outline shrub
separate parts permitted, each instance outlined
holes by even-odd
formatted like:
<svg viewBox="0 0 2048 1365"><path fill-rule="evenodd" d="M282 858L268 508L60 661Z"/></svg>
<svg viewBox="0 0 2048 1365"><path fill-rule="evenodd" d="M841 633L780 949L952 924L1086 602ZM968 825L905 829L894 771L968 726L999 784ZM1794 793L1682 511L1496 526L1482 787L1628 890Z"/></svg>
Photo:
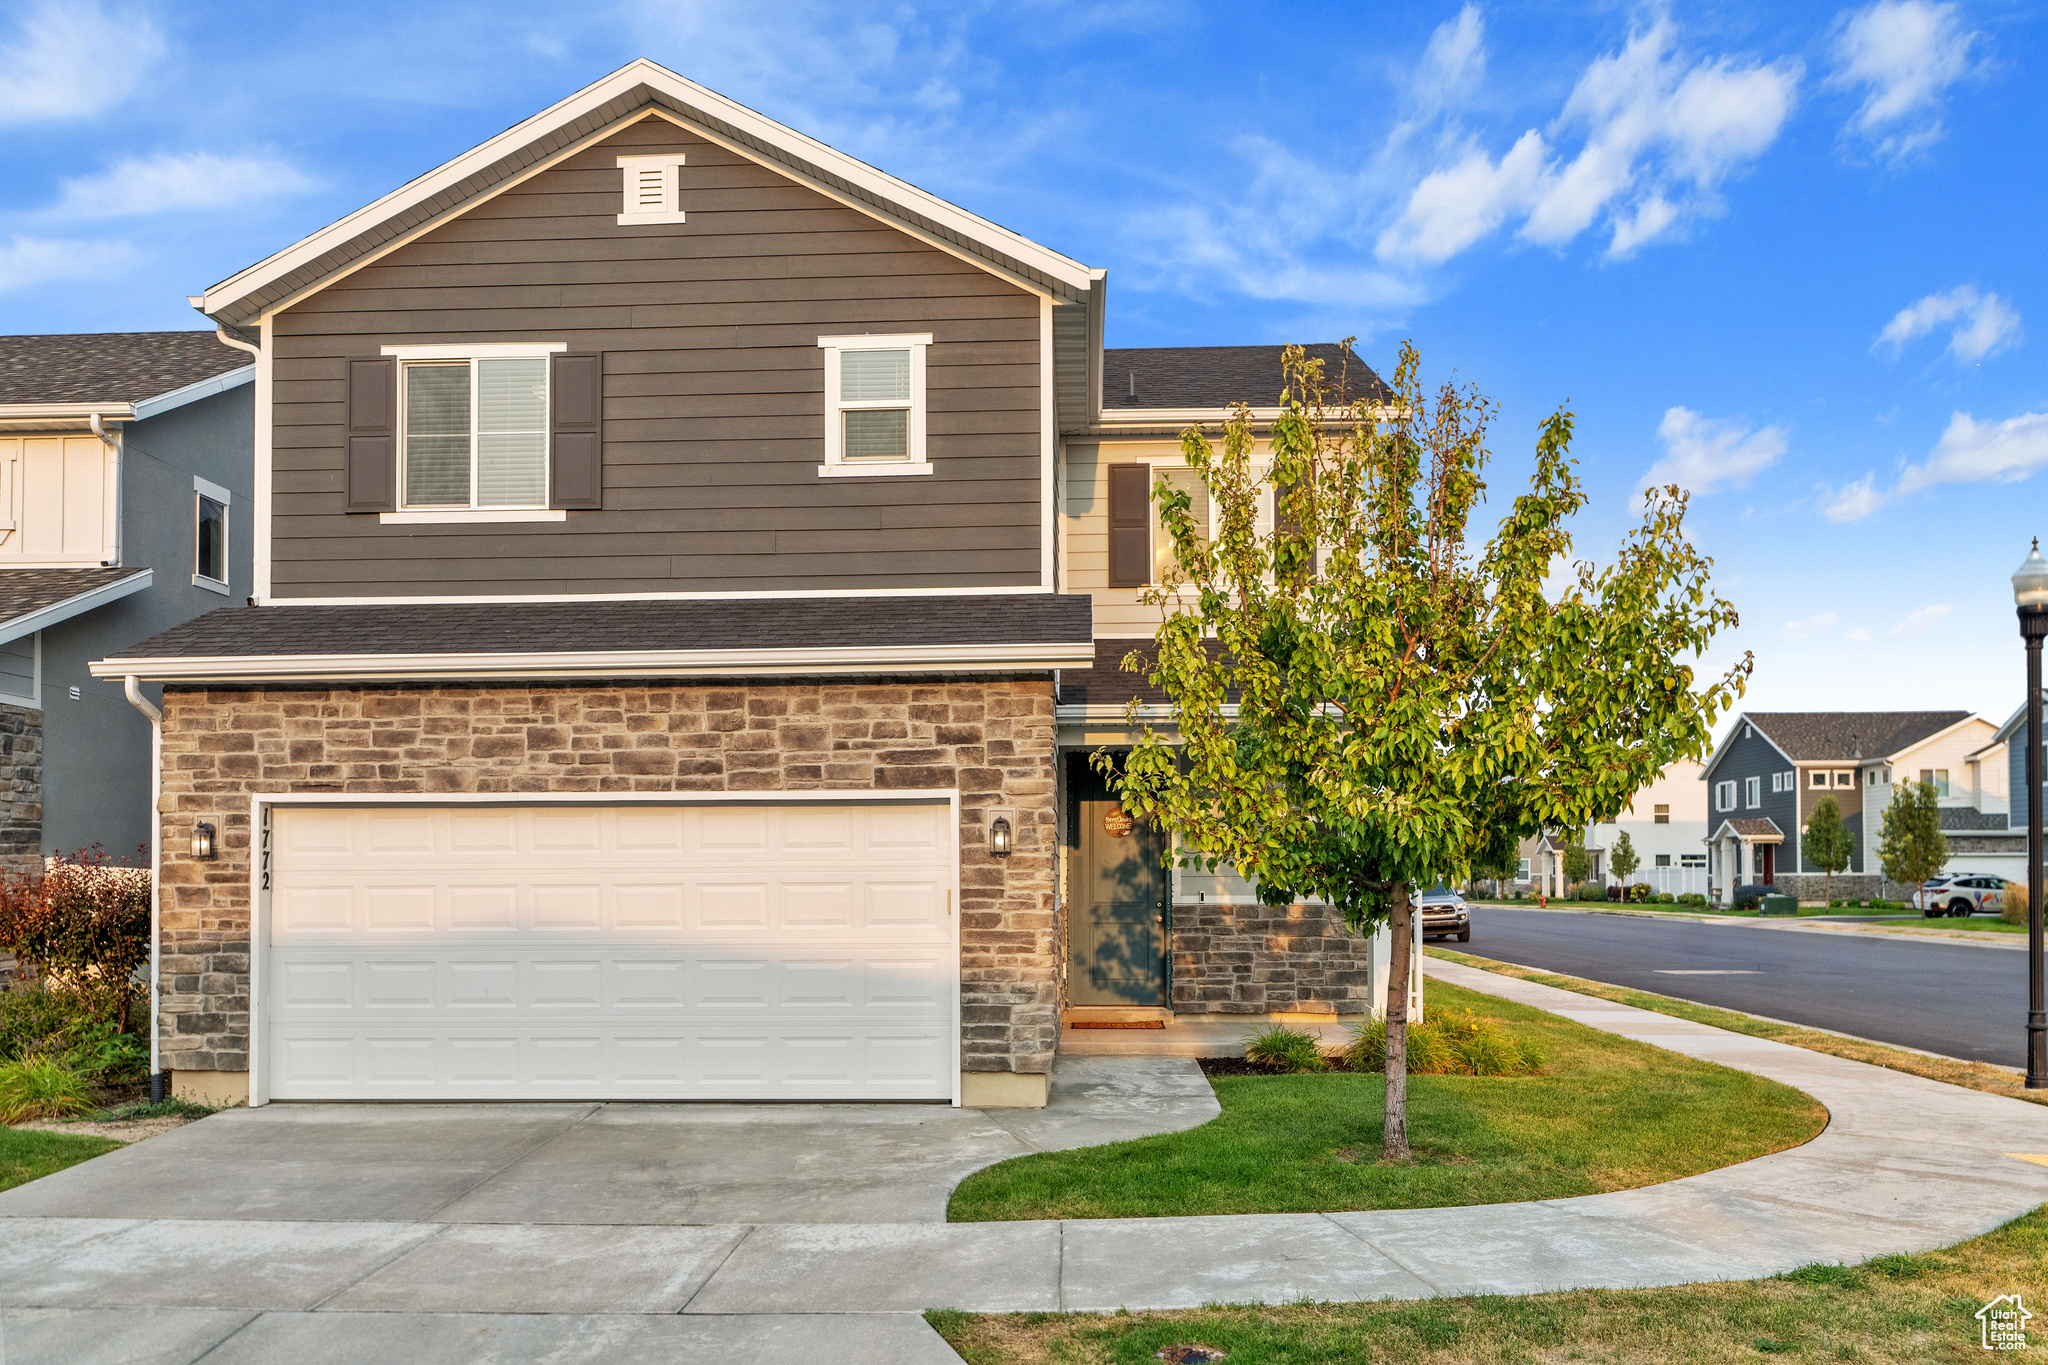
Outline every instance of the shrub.
<svg viewBox="0 0 2048 1365"><path fill-rule="evenodd" d="M96 848L65 859L49 859L43 872L0 876L0 949L11 953L33 973L82 996L93 1014L112 1020L124 1032L140 993L135 976L148 959L150 883L147 870L120 866Z"/></svg>
<svg viewBox="0 0 2048 1365"><path fill-rule="evenodd" d="M1676 903L1705 908L1708 904L1707 897L1701 893L1684 893L1677 896Z"/></svg>
<svg viewBox="0 0 2048 1365"><path fill-rule="evenodd" d="M2026 885L2008 882L2003 891L2000 904L2000 916L2002 921L2009 924L2020 925L2029 923L2029 891Z"/></svg>
<svg viewBox="0 0 2048 1365"><path fill-rule="evenodd" d="M88 1002L76 992L39 978L20 981L0 992L0 1062L16 1061L43 1049L47 1041L61 1036L92 1017Z"/></svg>
<svg viewBox="0 0 2048 1365"><path fill-rule="evenodd" d="M0 1064L0 1123L11 1124L34 1119L67 1117L92 1108L87 1079L52 1057L35 1057Z"/></svg>
<svg viewBox="0 0 2048 1365"><path fill-rule="evenodd" d="M1245 1060L1287 1073L1317 1072L1327 1070L1327 1062L1323 1056L1317 1039L1311 1035L1277 1025L1273 1025L1249 1037L1246 1042Z"/></svg>
<svg viewBox="0 0 2048 1365"><path fill-rule="evenodd" d="M1485 1076L1508 1076L1532 1074L1540 1070L1545 1061L1539 1049L1504 1032L1496 1021L1466 1009L1434 1011L1408 1029L1407 1070L1413 1074L1459 1074ZM1384 1071L1386 1026L1383 1019L1367 1019L1354 1026L1354 1036L1344 1055L1351 1068L1361 1071Z"/></svg>
<svg viewBox="0 0 2048 1365"><path fill-rule="evenodd" d="M1579 884L1574 890L1573 899L1583 902L1604 902L1607 898L1606 888L1594 882L1589 881Z"/></svg>
<svg viewBox="0 0 2048 1365"><path fill-rule="evenodd" d="M1648 903L1654 894L1653 888L1648 883L1636 883L1629 887L1628 898L1631 902L1640 903Z"/></svg>
<svg viewBox="0 0 2048 1365"><path fill-rule="evenodd" d="M1652 903L1665 904L1674 904L1676 899L1672 893L1656 893L1651 898Z"/></svg>

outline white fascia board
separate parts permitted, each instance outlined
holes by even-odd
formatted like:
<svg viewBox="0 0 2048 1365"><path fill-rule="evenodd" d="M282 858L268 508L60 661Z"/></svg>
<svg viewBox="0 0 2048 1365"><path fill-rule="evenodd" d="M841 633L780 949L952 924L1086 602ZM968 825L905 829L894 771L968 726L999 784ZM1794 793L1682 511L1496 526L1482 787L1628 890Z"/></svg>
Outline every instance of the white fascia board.
<svg viewBox="0 0 2048 1365"><path fill-rule="evenodd" d="M252 382L256 375L254 362L248 365L169 391L134 404L132 412L134 420L141 421Z"/></svg>
<svg viewBox="0 0 2048 1365"><path fill-rule="evenodd" d="M627 677L729 677L790 674L806 676L890 673L964 673L994 671L1044 671L1085 665L1093 660L1093 641L1012 645L889 646L767 650L654 650L505 653L365 655L356 654L106 659L88 665L94 677L111 678L133 675L152 681L331 681L511 679L562 680Z"/></svg>
<svg viewBox="0 0 2048 1365"><path fill-rule="evenodd" d="M945 596L1004 596L1043 595L1053 590L1042 586L1021 587L922 587L914 588L784 589L741 591L687 591L605 594L457 595L318 597L271 598L265 605L286 606L379 606L531 604L577 602L774 600L796 598L835 598Z"/></svg>
<svg viewBox="0 0 2048 1365"><path fill-rule="evenodd" d="M812 167L874 196L881 205L893 205L1018 260L1084 297L1090 286L1090 270L1074 260L979 217L711 91L642 57L310 236L207 289L200 310L214 317L378 224L443 193L548 134L587 117L642 85L791 157L798 167Z"/></svg>
<svg viewBox="0 0 2048 1365"><path fill-rule="evenodd" d="M138 572L86 592L0 623L0 643L6 643L77 616L150 587L153 582L153 569L143 569Z"/></svg>
<svg viewBox="0 0 2048 1365"><path fill-rule="evenodd" d="M1125 429L1144 429L1193 425L1213 426L1225 424L1235 414L1236 408L1140 408L1120 407L1102 410L1095 424L1105 438ZM1277 421L1286 410L1277 406L1249 408L1250 420L1261 424ZM1390 420L1399 414L1392 408L1377 408L1368 410L1368 415L1376 420ZM1325 418L1324 426L1336 425L1347 419L1348 413Z"/></svg>
<svg viewBox="0 0 2048 1365"><path fill-rule="evenodd" d="M104 421L128 421L135 417L134 407L126 402L105 402L101 403L44 403L0 404L0 429L70 429L87 430L90 417L97 415Z"/></svg>

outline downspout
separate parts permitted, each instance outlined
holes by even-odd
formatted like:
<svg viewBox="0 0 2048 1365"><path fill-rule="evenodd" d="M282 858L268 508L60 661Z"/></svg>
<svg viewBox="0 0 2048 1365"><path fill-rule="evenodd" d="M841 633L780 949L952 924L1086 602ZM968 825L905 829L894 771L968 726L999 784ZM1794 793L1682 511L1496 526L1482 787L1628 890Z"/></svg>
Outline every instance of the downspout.
<svg viewBox="0 0 2048 1365"><path fill-rule="evenodd" d="M88 417L91 433L102 442L115 457L115 477L112 481L115 498L111 554L105 562L113 567L122 564L122 531L123 505L122 488L124 469L122 433L118 430L111 432L105 427L101 413L94 412Z"/></svg>
<svg viewBox="0 0 2048 1365"><path fill-rule="evenodd" d="M218 339L225 345L244 351L260 358L261 352L260 346L243 340L230 334L225 324L217 323L216 331Z"/></svg>
<svg viewBox="0 0 2048 1365"><path fill-rule="evenodd" d="M159 1033L160 905L161 833L162 711L140 693L138 676L129 673L124 679L124 693L129 703L146 716L151 725L150 835L151 867L149 1002L150 1099L152 1103L160 1103L167 1098L168 1078L160 1066Z"/></svg>

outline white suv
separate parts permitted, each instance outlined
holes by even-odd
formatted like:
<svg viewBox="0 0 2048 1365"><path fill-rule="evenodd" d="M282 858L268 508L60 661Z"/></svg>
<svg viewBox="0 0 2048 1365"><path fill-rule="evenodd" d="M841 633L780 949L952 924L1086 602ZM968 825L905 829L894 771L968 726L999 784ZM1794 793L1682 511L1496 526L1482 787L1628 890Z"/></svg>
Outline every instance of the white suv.
<svg viewBox="0 0 2048 1365"><path fill-rule="evenodd" d="M2011 884L2004 878L1990 874L1944 874L1928 881L1914 894L1913 905L1927 918L1946 916L1965 917L1984 911L1997 912L2006 887Z"/></svg>

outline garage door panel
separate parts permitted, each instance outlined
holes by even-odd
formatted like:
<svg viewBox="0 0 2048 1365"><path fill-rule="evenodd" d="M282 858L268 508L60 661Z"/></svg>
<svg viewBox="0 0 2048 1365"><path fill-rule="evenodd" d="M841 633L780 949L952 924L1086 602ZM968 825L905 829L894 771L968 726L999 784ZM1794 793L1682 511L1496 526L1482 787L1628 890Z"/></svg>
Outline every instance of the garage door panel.
<svg viewBox="0 0 2048 1365"><path fill-rule="evenodd" d="M291 1098L950 1098L953 1082L957 957L950 906L952 820L947 805L904 806L637 807L278 811L265 1007L270 1094Z"/></svg>

